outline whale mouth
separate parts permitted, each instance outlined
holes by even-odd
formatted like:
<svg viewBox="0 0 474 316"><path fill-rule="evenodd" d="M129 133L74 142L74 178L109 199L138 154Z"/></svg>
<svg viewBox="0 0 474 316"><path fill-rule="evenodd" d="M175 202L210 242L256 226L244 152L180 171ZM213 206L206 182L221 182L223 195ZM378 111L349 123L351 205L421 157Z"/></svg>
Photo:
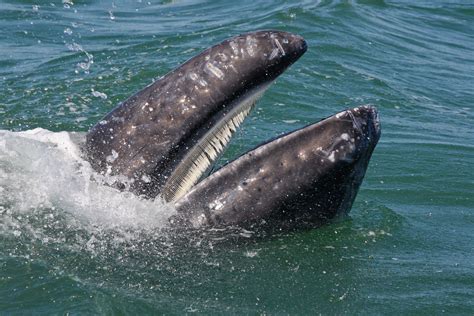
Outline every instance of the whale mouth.
<svg viewBox="0 0 474 316"><path fill-rule="evenodd" d="M209 171L220 156L224 151L237 130L251 112L257 102L272 83L270 82L253 89L240 98L234 101L229 107L231 110L220 118L214 125L188 152L168 179L161 193L163 199L168 202L173 202L179 199L191 189Z"/></svg>
<svg viewBox="0 0 474 316"><path fill-rule="evenodd" d="M111 185L149 199L160 198L169 203L194 227L205 225L236 225L247 222L254 223L271 215L281 213L285 219L291 214L296 222L311 220L316 216L329 218L349 210L364 176L372 152L380 136L378 113L372 106L363 106L341 112L326 119L268 141L208 174L239 127L254 107L256 102L275 80L305 53L308 45L301 36L282 31L269 30L247 33L232 37L205 50L135 94L117 106L88 132L83 150L84 155L96 172L119 179Z"/></svg>

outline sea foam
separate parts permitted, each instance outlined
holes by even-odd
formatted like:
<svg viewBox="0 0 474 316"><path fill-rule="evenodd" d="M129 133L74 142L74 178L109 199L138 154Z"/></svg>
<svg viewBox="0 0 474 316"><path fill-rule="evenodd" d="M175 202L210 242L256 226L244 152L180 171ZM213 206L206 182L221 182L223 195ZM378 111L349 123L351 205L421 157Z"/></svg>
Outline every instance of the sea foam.
<svg viewBox="0 0 474 316"><path fill-rule="evenodd" d="M106 229L124 229L152 230L166 226L169 218L175 212L172 207L165 204L159 200L149 200L141 198L127 192L121 192L103 183L112 183L114 179L104 177L94 172L89 163L81 157L80 143L84 140L84 133L54 132L39 128L21 132L15 132L0 130L0 214L6 222L8 215L27 215L39 210L50 209L63 213L68 217L88 225L99 226Z"/></svg>

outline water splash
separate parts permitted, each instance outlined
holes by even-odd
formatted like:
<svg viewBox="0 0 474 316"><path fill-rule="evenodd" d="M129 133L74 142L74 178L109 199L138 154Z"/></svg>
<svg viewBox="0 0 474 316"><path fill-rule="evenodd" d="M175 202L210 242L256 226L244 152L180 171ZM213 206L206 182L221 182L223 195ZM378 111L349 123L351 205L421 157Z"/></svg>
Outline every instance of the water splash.
<svg viewBox="0 0 474 316"><path fill-rule="evenodd" d="M82 134L62 132L52 132L38 127L37 129L21 132L0 131L0 213L4 222L7 217L32 214L39 211L51 210L85 226L90 225L107 229L119 229L152 230L161 228L167 225L168 219L175 212L172 208L157 200L153 201L140 198L125 192L120 192L115 189L104 184L115 180L97 175L86 161L82 159L79 144L84 138Z"/></svg>

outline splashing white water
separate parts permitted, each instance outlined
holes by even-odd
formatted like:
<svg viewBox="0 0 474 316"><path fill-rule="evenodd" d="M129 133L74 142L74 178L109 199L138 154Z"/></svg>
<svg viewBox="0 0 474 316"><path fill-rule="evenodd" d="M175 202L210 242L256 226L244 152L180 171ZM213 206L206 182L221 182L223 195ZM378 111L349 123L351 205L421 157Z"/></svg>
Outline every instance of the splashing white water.
<svg viewBox="0 0 474 316"><path fill-rule="evenodd" d="M50 209L65 215L69 218L86 226L92 225L106 229L151 230L161 228L167 225L169 216L173 215L175 211L169 206L157 200L153 201L140 198L130 193L119 191L102 183L112 181L95 174L88 162L82 159L79 144L85 136L77 133L59 132L53 132L38 128L37 129L21 132L0 131L0 220L7 221L8 216L28 215L39 210Z"/></svg>

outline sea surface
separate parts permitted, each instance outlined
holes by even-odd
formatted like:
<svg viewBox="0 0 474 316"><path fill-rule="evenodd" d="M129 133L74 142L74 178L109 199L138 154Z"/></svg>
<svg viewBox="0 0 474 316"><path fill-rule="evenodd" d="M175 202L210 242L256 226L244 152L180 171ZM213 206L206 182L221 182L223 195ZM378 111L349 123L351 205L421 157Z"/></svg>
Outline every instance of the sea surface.
<svg viewBox="0 0 474 316"><path fill-rule="evenodd" d="M180 315L184 314L341 315L474 315L474 1L398 1L380 0L322 1L215 1L181 0L172 1L28 0L0 0L0 315L131 314ZM347 108L369 103L379 107L383 133L349 217L341 217L320 228L263 236L244 230L210 231L188 237L165 230L173 208L158 201L148 201L98 184L88 164L82 160L76 141L117 103L211 45L237 34L260 29L276 29L298 33L308 41L308 52L270 88L234 138L221 164L269 138L317 121Z"/></svg>

